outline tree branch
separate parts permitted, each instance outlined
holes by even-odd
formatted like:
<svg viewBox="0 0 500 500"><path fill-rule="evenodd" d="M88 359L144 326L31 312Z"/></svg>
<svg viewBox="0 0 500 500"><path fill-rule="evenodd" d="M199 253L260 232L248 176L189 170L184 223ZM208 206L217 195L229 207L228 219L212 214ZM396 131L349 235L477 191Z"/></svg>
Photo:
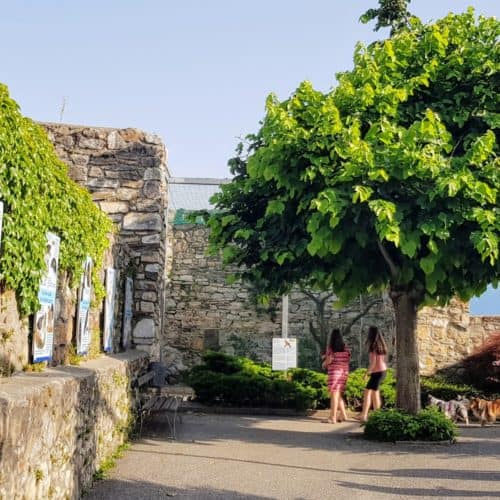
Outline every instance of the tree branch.
<svg viewBox="0 0 500 500"><path fill-rule="evenodd" d="M343 335L346 335L351 329L354 324L355 323L362 317L367 314L370 309L375 305L382 302L382 299L378 298L377 298L375 299L374 299L370 302L355 316L351 319L347 325L343 330Z"/></svg>
<svg viewBox="0 0 500 500"><path fill-rule="evenodd" d="M394 263L386 249L383 245L380 240L377 240L377 243L383 257L387 264L388 264L392 277L395 278L399 273L398 267Z"/></svg>

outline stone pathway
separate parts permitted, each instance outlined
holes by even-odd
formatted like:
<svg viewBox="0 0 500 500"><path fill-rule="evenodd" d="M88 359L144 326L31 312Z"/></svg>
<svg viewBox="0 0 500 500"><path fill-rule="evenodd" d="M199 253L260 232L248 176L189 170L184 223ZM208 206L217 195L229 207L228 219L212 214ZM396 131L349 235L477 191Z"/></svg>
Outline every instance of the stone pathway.
<svg viewBox="0 0 500 500"><path fill-rule="evenodd" d="M433 498L473 499L500 498L500 426L462 428L459 443L454 445L400 445L367 442L349 433L359 431L359 424L352 422L333 425L323 423L317 418L260 417L192 413L185 415L183 424L178 427L178 441L169 440L166 423L161 416L152 422L110 474L109 479L98 482L84 500L111 499L166 499L171 497L186 499L282 499L291 500Z"/></svg>

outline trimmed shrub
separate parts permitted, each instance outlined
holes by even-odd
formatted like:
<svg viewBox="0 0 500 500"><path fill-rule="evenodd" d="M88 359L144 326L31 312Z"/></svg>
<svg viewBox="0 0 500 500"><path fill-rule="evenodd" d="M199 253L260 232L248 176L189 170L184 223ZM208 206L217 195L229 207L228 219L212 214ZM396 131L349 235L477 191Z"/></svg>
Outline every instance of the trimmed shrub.
<svg viewBox="0 0 500 500"><path fill-rule="evenodd" d="M481 395L477 389L469 385L459 384L451 382L440 376L434 376L430 377L421 377L421 388L422 404L426 404L428 395L431 394L435 397L447 401L458 398L458 396L462 396L468 398Z"/></svg>
<svg viewBox="0 0 500 500"><path fill-rule="evenodd" d="M253 362L249 359L216 352L207 352L203 358L203 364L195 367L186 375L185 380L194 388L198 400L206 404L217 404L231 406L282 408L291 408L301 410L329 405L329 397L326 385L326 375L306 369L294 369L287 372L273 371L269 364Z"/></svg>
<svg viewBox="0 0 500 500"><path fill-rule="evenodd" d="M454 441L457 435L457 429L454 423L435 408L429 408L420 411L417 415L410 415L397 409L379 410L373 412L364 426L364 436L368 439L387 442L421 440L422 441Z"/></svg>

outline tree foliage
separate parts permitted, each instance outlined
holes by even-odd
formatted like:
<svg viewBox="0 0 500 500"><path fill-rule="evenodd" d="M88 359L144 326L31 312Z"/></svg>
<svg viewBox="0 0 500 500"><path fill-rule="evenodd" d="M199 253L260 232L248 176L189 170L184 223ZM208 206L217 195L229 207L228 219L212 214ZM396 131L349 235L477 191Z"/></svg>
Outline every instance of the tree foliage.
<svg viewBox="0 0 500 500"><path fill-rule="evenodd" d="M238 156L230 162L234 179L213 198L219 211L210 218L212 250L222 249L225 261L240 265L242 278L257 282L263 291L284 293L295 283L325 290L332 289L346 302L360 294L387 287L411 293L414 303L444 303L456 294L465 299L484 292L488 283L498 284L500 213L498 205L499 167L497 138L499 122L499 23L493 18L475 17L472 8L462 15L449 15L435 24L423 25L413 17L411 29L401 31L389 40L366 47L356 46L353 71L337 74L338 86L326 94L315 90L309 82L302 83L291 97L281 103L273 94L267 100L266 115L257 134L249 136L246 147L240 145Z"/></svg>
<svg viewBox="0 0 500 500"><path fill-rule="evenodd" d="M407 7L411 0L379 0L379 9L370 9L363 14L360 19L365 24L375 19L376 19L375 31L385 27L391 27L391 33L393 34L403 28L408 26L411 15Z"/></svg>
<svg viewBox="0 0 500 500"><path fill-rule="evenodd" d="M59 160L44 130L31 120L22 116L16 103L9 96L7 86L0 84L0 201L4 202L3 232L0 253L0 283L16 292L21 312L25 314L33 312L38 306L38 289L45 266L44 259L47 230L56 233L61 239L59 269L70 273L76 283L82 272L82 263L88 254L96 264L95 269L99 269L103 253L108 244L107 234L112 228L111 220L92 202L90 194L68 177L67 166ZM94 278L95 289L102 292L102 285Z"/></svg>

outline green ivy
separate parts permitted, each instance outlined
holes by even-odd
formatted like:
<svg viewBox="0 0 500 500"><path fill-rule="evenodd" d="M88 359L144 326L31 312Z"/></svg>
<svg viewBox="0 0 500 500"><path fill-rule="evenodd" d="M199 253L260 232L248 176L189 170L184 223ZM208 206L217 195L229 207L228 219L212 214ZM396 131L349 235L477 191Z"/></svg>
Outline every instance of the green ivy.
<svg viewBox="0 0 500 500"><path fill-rule="evenodd" d="M59 272L67 272L72 278L73 285L77 285L82 273L82 263L88 254L94 261L93 285L97 297L104 296L103 286L96 276L102 265L102 258L108 243L107 235L112 229L112 222L93 202L89 193L69 178L67 166L58 158L43 128L21 114L17 103L9 97L7 86L0 84L0 200L4 202L3 230L0 255L0 282L6 287L16 291L20 311L24 315L34 312L39 306L37 295L41 277L44 271L44 253L47 231L53 232L61 238Z"/></svg>

